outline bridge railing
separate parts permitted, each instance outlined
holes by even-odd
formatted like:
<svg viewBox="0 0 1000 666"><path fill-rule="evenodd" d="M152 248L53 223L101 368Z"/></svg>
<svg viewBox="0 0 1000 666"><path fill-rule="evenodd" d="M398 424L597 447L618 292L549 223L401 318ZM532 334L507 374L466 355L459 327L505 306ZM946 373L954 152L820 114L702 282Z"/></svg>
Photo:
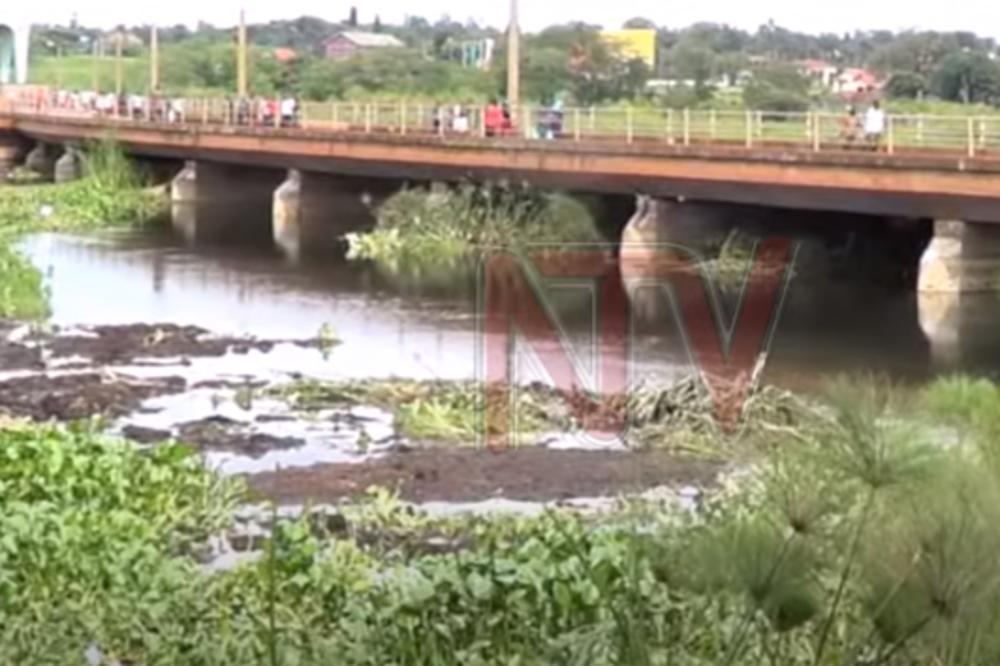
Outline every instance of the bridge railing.
<svg viewBox="0 0 1000 666"><path fill-rule="evenodd" d="M889 154L950 153L967 157L1000 157L1000 116L887 115L884 131L875 142L865 137L862 118L823 112L771 112L740 110L663 109L647 107L549 108L526 105L507 115L500 127L484 105L438 105L407 102L336 102L303 104L294 119L282 118L278 102L267 102L241 106L224 99L163 100L154 106L142 98L110 110L105 106L102 111L35 99L7 100L12 112L81 117L101 116L115 122L268 127L301 127L316 131L455 137L510 138L646 145L717 146L738 149L778 149L822 152L876 149Z"/></svg>

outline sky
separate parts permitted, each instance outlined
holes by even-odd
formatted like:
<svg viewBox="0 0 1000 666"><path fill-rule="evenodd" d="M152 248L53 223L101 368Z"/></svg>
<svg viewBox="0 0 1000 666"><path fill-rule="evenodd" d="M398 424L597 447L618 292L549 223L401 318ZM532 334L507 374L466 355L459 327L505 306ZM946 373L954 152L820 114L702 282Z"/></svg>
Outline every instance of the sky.
<svg viewBox="0 0 1000 666"><path fill-rule="evenodd" d="M639 15L671 27L681 27L697 21L723 22L752 30L771 19L785 27L810 32L843 32L858 29L906 29L967 30L990 36L1000 36L1000 4L992 0L955 0L951 2L917 2L913 0L837 0L830 2L799 0L585 0L578 3L567 0L521 0L522 23L528 30L577 19L615 29L628 19ZM509 0L489 2L461 0L296 0L267 1L257 0L179 0L138 2L131 0L38 0L30 2L4 0L3 5L15 4L15 8L0 7L0 19L24 6L32 22L68 23L75 10L81 23L88 25L112 26L119 23L135 24L153 21L164 24L186 23L192 25L201 20L221 26L234 24L241 6L246 8L249 22L312 15L334 21L346 17L352 4L358 5L362 21L371 21L377 12L384 22L399 22L408 14L418 14L433 20L445 15L461 21L471 18L498 27L506 24Z"/></svg>

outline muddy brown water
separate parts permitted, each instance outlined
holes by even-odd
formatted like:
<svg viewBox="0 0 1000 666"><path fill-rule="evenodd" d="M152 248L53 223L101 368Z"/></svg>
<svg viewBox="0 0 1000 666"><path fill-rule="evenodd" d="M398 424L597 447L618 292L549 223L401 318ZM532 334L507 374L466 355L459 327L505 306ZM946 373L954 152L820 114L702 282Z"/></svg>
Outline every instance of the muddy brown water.
<svg viewBox="0 0 1000 666"><path fill-rule="evenodd" d="M51 295L52 323L77 341L54 340L46 354L62 358L62 369L55 372L32 348L0 348L3 376L0 395L25 402L28 416L78 417L93 409L119 416L115 430L149 442L166 435L199 439L209 463L228 473L256 475L253 486L271 496L292 501L308 496L326 499L353 493L370 482L398 483L415 499L468 501L510 492L516 497L537 500L655 485L656 475L628 476L634 465L623 452L528 452L499 458L480 451L410 453L394 432L391 415L376 408L352 408L305 421L275 401L257 400L250 406L237 404L241 387L279 383L298 376L326 379L412 378L421 379L468 379L476 376L478 343L475 288L465 277L425 287L331 256L293 263L273 248L247 245L190 246L167 228L83 235L41 234L25 238L20 248L44 274ZM773 338L767 375L774 381L793 387L813 387L833 373L875 372L913 383L959 370L994 376L1000 374L1000 338L994 334L998 300L991 296L963 301L952 326L929 320L925 307L914 295L865 285L793 285ZM632 382L659 383L688 374L694 368L666 298L634 320ZM124 335L163 336L134 325L175 325L180 337L152 352L131 353L93 341L92 327L120 326ZM649 467L666 483L703 482L711 465L661 463ZM586 370L592 363L589 327L574 315L569 334ZM140 388L130 392L114 385L75 399L75 392L104 378L109 367ZM521 354L519 368L524 381L545 379L532 354ZM306 343L327 326L341 342L327 351ZM222 338L222 342L202 339L203 349L186 349L183 331ZM546 477L562 483L525 485L525 480ZM588 306L566 299L577 315ZM54 376L50 389L39 376Z"/></svg>

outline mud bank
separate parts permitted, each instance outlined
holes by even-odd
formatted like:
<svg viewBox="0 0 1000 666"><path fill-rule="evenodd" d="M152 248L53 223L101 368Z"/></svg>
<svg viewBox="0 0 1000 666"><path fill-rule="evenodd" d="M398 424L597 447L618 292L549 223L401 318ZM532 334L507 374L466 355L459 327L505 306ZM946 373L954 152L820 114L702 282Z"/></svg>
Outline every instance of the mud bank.
<svg viewBox="0 0 1000 666"><path fill-rule="evenodd" d="M0 414L37 420L76 420L98 415L116 417L141 411L144 402L155 397L182 393L188 389L188 381L178 371L195 359L270 350L282 342L213 336L207 330L188 326L143 324L61 329L46 329L8 322L0 324ZM123 368L140 368L146 365L165 368L159 377L138 377ZM312 341L286 341L306 347L314 345Z"/></svg>
<svg viewBox="0 0 1000 666"><path fill-rule="evenodd" d="M500 497L514 501L543 502L582 497L602 497L641 492L660 486L711 485L727 465L721 462L687 459L660 452L562 451L537 448L522 448L496 453L480 450L410 450L359 464L327 465L248 476L249 486L256 495L284 504L328 503L361 497L369 487L378 486L397 490L402 500L412 502L475 502Z"/></svg>

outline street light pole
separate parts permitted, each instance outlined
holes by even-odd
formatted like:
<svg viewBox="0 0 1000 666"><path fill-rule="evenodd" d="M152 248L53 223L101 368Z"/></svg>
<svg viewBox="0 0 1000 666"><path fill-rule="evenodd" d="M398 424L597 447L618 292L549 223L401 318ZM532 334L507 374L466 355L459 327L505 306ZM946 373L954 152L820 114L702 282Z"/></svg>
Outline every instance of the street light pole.
<svg viewBox="0 0 1000 666"><path fill-rule="evenodd" d="M247 50L247 33L245 15L245 10L241 9L240 14L240 22L238 32L238 94L240 98L245 98L248 93L248 73Z"/></svg>
<svg viewBox="0 0 1000 666"><path fill-rule="evenodd" d="M150 93L154 94L158 92L160 87L159 64L159 51L158 28L154 23L150 29L150 48L151 52L150 73Z"/></svg>
<svg viewBox="0 0 1000 666"><path fill-rule="evenodd" d="M508 34L508 70L507 93L508 103L511 110L512 117L518 117L516 113L520 103L520 32L518 10L518 0L510 0L510 22Z"/></svg>
<svg viewBox="0 0 1000 666"><path fill-rule="evenodd" d="M121 98L124 88L123 61L123 50L124 36L121 30L116 33L115 56L116 60L115 71L115 87L117 96Z"/></svg>
<svg viewBox="0 0 1000 666"><path fill-rule="evenodd" d="M100 92L100 72L101 62L100 47L101 38L99 37L93 41L92 48L92 88L93 92L98 93Z"/></svg>

